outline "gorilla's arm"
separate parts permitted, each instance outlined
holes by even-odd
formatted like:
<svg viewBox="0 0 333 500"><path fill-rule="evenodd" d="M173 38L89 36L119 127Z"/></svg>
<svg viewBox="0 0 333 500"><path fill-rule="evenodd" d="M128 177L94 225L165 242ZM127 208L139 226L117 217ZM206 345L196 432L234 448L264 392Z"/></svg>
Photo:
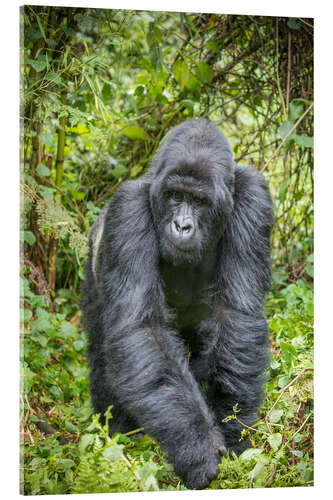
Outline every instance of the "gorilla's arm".
<svg viewBox="0 0 333 500"><path fill-rule="evenodd" d="M262 313L264 293L268 289L271 276L270 241L270 232L272 225L272 201L264 177L252 168L236 166L235 171L235 181L234 208L223 236L220 258L220 266L217 280L220 294L229 306L247 314L257 315Z"/></svg>
<svg viewBox="0 0 333 500"><path fill-rule="evenodd" d="M219 455L225 451L223 438L188 366L186 352L183 342L166 325L168 313L158 269L158 246L149 206L147 184L132 181L125 184L114 196L106 214L103 241L103 255L100 271L99 293L103 302L102 320L104 336L104 358L106 362L106 383L125 409L151 436L155 437L168 453L177 473L184 478L187 486L199 488L206 486L218 472Z"/></svg>
<svg viewBox="0 0 333 500"><path fill-rule="evenodd" d="M210 345L212 374L214 385L212 396L219 420L233 413L233 406L237 403L240 410L239 417L245 424L251 425L256 417L255 413L263 397L263 385L262 372L267 367L268 347L268 332L262 310L264 293L269 285L271 268L270 259L270 232L272 224L272 214L271 199L264 178L253 169L236 167L235 174L235 200L234 209L223 237L217 286L219 298L215 308L213 318L204 325L216 342ZM247 443L238 443L241 426L234 420L222 425L227 441L227 447L239 452Z"/></svg>

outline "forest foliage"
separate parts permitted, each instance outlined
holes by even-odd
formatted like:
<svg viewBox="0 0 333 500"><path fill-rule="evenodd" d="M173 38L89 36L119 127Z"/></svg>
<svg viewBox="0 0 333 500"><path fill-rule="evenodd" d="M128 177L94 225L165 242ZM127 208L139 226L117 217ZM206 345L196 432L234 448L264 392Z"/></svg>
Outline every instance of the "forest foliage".
<svg viewBox="0 0 333 500"><path fill-rule="evenodd" d="M191 117L207 117L221 129L231 143L236 163L255 167L266 176L273 197L275 220L272 238L273 264L272 289L267 298L266 313L270 328L272 357L267 375L266 396L258 423L253 429L243 428L253 446L237 458L222 458L220 475L209 488L232 488L313 485L313 336L313 19L70 8L26 6L21 10L21 142L20 161L22 196L21 204L22 350L21 426L22 458L21 490L26 494L43 494L186 489L173 472L157 444L148 437L117 435L110 438L90 409L85 335L80 324L78 294L87 248L88 230L106 201L125 180L138 177L145 171L160 141L173 126ZM232 418L238 418L235 407Z"/></svg>

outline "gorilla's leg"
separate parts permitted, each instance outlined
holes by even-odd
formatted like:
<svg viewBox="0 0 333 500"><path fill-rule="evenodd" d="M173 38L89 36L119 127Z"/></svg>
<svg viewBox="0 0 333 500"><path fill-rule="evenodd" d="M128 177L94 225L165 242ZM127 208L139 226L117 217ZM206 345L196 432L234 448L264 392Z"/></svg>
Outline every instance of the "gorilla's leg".
<svg viewBox="0 0 333 500"><path fill-rule="evenodd" d="M262 374L268 363L268 339L267 326L264 318L260 316L255 317L233 310L225 310L219 321L211 321L203 323L208 335L216 341L210 343L211 350L210 355L206 354L209 359L207 363L211 368L207 371L208 379L207 401L214 412L218 423L224 434L227 448L239 454L248 446L248 442L244 440L240 441L240 433L246 426L250 426L257 420L257 412L264 396L264 379ZM223 422L225 418L234 414L233 407L237 404L236 416L241 423L234 419Z"/></svg>
<svg viewBox="0 0 333 500"><path fill-rule="evenodd" d="M160 326L136 326L114 323L111 330L106 334L105 349L107 363L106 370L106 382L123 407L137 422L139 427L143 427L148 434L157 439L173 464L176 472L184 479L186 485L191 488L204 488L219 472L220 455L226 453L223 436L216 424L214 416L208 407L199 387L188 366L185 346L174 332Z"/></svg>

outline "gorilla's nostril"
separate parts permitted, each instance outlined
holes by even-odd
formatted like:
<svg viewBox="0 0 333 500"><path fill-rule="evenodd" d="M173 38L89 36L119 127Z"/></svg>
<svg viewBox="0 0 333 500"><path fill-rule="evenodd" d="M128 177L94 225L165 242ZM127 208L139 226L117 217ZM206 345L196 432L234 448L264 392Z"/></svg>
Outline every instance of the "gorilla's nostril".
<svg viewBox="0 0 333 500"><path fill-rule="evenodd" d="M186 240L192 237L195 231L194 229L194 225L192 221L189 217L179 216L178 216L172 221L171 226L171 233L178 239Z"/></svg>
<svg viewBox="0 0 333 500"><path fill-rule="evenodd" d="M177 221L176 219L174 222L174 226L177 232L180 233L182 229L180 225Z"/></svg>

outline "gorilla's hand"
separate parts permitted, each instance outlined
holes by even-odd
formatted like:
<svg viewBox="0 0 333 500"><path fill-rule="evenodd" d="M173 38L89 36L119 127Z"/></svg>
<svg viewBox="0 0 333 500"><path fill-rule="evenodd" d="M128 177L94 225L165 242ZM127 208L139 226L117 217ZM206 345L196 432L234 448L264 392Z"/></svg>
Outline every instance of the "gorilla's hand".
<svg viewBox="0 0 333 500"><path fill-rule="evenodd" d="M210 436L208 435L200 443L189 443L185 449L179 450L180 452L175 459L175 472L182 477L187 488L192 489L202 489L209 485L212 480L218 475L221 456L226 456L227 452L222 435L219 431L215 429Z"/></svg>

